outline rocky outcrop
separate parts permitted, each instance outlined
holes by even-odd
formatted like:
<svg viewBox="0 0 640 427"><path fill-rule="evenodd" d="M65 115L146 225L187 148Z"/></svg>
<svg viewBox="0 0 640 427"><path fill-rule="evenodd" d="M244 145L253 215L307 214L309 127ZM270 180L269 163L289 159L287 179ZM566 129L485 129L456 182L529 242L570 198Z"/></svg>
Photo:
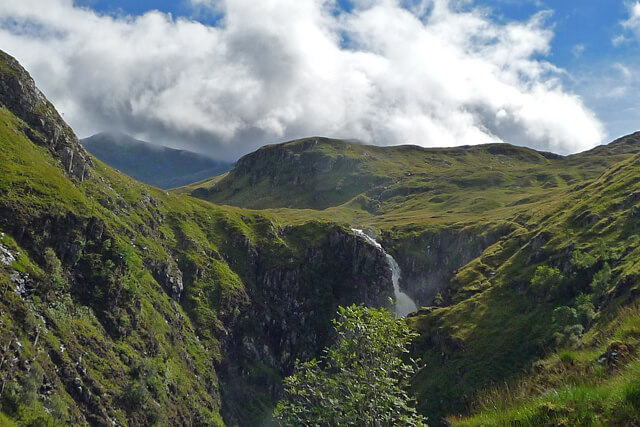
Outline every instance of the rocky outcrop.
<svg viewBox="0 0 640 427"><path fill-rule="evenodd" d="M0 245L0 263L6 266L10 265L16 260L16 256L5 246L4 245Z"/></svg>
<svg viewBox="0 0 640 427"><path fill-rule="evenodd" d="M386 244L390 236L383 236L383 243L397 261L402 271L400 282L400 288L412 298L418 306L427 306L432 304L434 297L446 287L454 276L457 269L465 265L482 254L484 250L512 230L506 224L496 226L483 226L458 229L454 227L429 230L417 235L410 235Z"/></svg>
<svg viewBox="0 0 640 427"><path fill-rule="evenodd" d="M52 153L60 160L68 176L73 177L81 181L89 176L92 164L88 155L73 132L59 115L53 106L36 86L34 81L26 70L24 70L16 60L0 50L0 103L4 106L27 125L23 130L28 137L36 144L48 147Z"/></svg>
<svg viewBox="0 0 640 427"><path fill-rule="evenodd" d="M331 342L331 320L335 315L338 305L357 303L378 307L388 305L393 292L390 270L384 255L372 245L358 238L345 229L336 226L326 231L326 237L317 245L307 248L302 259L293 264L275 265L268 261L260 248L250 247L246 249L254 267L251 281L256 285L248 290L250 303L242 309L242 313L223 345L224 361L220 371L223 406L223 414L230 425L259 425L263 418L268 419L273 404L281 391L281 378L291 373L296 359L307 360L320 356L322 349ZM292 228L282 238L294 238L304 230ZM247 411L246 402L263 402L264 406Z"/></svg>
<svg viewBox="0 0 640 427"><path fill-rule="evenodd" d="M151 271L154 278L173 299L179 302L182 293L184 289L183 278L183 274L174 261L170 257L164 262L160 262L154 259L148 259L146 262L147 266Z"/></svg>

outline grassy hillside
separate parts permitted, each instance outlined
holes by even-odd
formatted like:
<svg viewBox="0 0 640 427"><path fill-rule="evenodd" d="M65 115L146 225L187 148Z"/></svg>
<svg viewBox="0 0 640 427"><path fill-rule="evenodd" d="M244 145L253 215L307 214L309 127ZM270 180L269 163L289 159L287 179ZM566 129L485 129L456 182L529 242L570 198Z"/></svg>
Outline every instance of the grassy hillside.
<svg viewBox="0 0 640 427"><path fill-rule="evenodd" d="M314 137L267 147L244 157L229 174L168 192L141 184L89 156L27 74L10 56L0 56L0 296L0 425L223 425L259 425L267 422L281 390L281 378L290 373L296 360L316 357L331 339L330 320L339 304L385 305L392 294L391 273L384 255L348 229L353 226L368 228L402 268L401 287L423 307L406 321L420 334L411 351L427 365L412 382L421 412L429 416L431 425L640 425L638 348L640 344L640 158L637 134L578 155L563 157L505 144L430 150L417 147L373 147Z"/></svg>
<svg viewBox="0 0 640 427"><path fill-rule="evenodd" d="M451 287L450 304L429 313L422 313L410 321L423 332L423 340L432 337L436 330L441 342L455 343L456 348L481 356L474 360L453 350L444 358L433 349L424 351L434 371L445 376L447 372L466 377L468 401L477 416L451 419L454 425L624 425L637 425L640 420L640 409L637 398L638 383L637 370L640 316L637 299L640 294L640 251L638 234L640 230L640 156L634 156L610 169L596 180L558 204L554 211L536 213L523 224L524 230L512 239L530 236L520 248L508 250L510 237L485 254L482 276L477 267L470 265L458 273L462 277L472 275L483 277L485 289L470 297L463 288ZM438 393L435 388L436 377L427 379L416 381L416 388L434 398ZM541 266L558 269L553 279L546 281L535 280ZM472 384L490 385L493 380L493 385L481 393ZM498 264L495 259L507 259Z"/></svg>
<svg viewBox="0 0 640 427"><path fill-rule="evenodd" d="M415 222L418 217L438 219L446 216L448 221L460 218L473 218L497 209L501 218L516 206L538 201L584 180L595 178L607 167L638 151L634 136L576 156L564 157L504 144L497 144L437 149L428 149L415 146L380 147L360 145L343 141L315 137L264 147L240 159L233 170L222 177L206 180L180 189L180 193L186 193L218 203L261 209L267 208L328 209L333 215L335 207L376 216L379 223Z"/></svg>
<svg viewBox="0 0 640 427"><path fill-rule="evenodd" d="M197 197L234 205L267 208L294 223L302 218L332 218L374 230L403 268L403 289L426 307L408 320L421 335L413 350L428 366L413 382L422 413L429 415L434 425L446 421L458 425L578 425L632 425L639 422L639 407L634 401L637 343L636 333L638 292L640 183L637 133L584 153L563 157L507 145L493 145L444 149L424 149L417 147L371 147L320 138L312 138L264 148L240 160L236 168L223 177L184 189ZM453 418L464 413L476 416Z"/></svg>
<svg viewBox="0 0 640 427"><path fill-rule="evenodd" d="M345 228L329 222L306 222L290 228L274 215L230 207L220 207L186 196L177 196L137 182L90 157L54 109L15 60L3 54L0 65L0 296L0 425L223 425L223 414L228 424L253 425L268 418L278 392L281 377L291 372L295 358L315 357L329 340L330 320L338 305L358 302L381 306L393 292L384 257Z"/></svg>

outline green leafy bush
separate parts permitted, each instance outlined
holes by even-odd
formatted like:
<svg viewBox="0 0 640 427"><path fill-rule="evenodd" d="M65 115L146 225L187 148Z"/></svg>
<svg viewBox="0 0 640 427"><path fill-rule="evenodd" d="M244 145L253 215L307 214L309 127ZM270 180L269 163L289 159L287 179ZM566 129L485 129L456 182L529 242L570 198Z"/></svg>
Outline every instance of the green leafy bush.
<svg viewBox="0 0 640 427"><path fill-rule="evenodd" d="M334 320L337 341L320 360L297 364L295 374L285 379L286 394L275 410L275 416L281 425L304 425L425 426L425 419L418 414L405 390L416 371L416 363L406 364L401 357L408 352L407 347L415 336L409 329L404 321L395 319L391 313L383 309L370 309L353 305L346 308L340 307L338 319Z"/></svg>
<svg viewBox="0 0 640 427"><path fill-rule="evenodd" d="M537 266L534 276L531 281L531 285L535 293L542 296L545 295L552 296L558 293L562 288L565 281L565 276L561 273L559 269L546 266L547 265Z"/></svg>
<svg viewBox="0 0 640 427"><path fill-rule="evenodd" d="M595 299L598 300L602 298L609 290L609 283L611 276L611 269L608 263L605 263L603 268L595 274L592 281L590 285Z"/></svg>
<svg viewBox="0 0 640 427"><path fill-rule="evenodd" d="M553 312L553 317L552 321L555 332L554 336L557 344L563 346L573 346L577 344L581 335L584 331L584 327L579 322L579 321L576 309L566 306L559 306Z"/></svg>
<svg viewBox="0 0 640 427"><path fill-rule="evenodd" d="M576 297L575 306L577 317L580 324L585 328L589 326L593 320L595 316L595 309L594 305L591 300L591 296L587 294L581 293Z"/></svg>
<svg viewBox="0 0 640 427"><path fill-rule="evenodd" d="M580 269L588 269L592 267L597 261L597 259L588 253L585 253L578 250L575 250L572 255L572 260L571 262L574 267Z"/></svg>
<svg viewBox="0 0 640 427"><path fill-rule="evenodd" d="M44 268L47 275L42 286L39 290L40 295L42 295L45 300L49 299L49 294L63 289L65 285L65 280L63 276L63 271L62 266L53 249L49 247L47 247L44 252Z"/></svg>

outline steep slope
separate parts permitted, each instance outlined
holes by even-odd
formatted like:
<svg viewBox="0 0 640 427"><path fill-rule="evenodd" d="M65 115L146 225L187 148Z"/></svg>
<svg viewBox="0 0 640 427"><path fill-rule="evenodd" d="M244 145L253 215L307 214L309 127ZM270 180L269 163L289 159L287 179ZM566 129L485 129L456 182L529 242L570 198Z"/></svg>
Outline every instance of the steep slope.
<svg viewBox="0 0 640 427"><path fill-rule="evenodd" d="M266 147L241 159L229 175L190 187L193 195L239 206L268 207L293 223L300 217L331 218L372 229L401 266L403 275L401 287L422 305L429 305L408 320L421 335L413 352L428 365L414 381L420 408L436 425L446 416L484 409L476 418L449 419L462 425L563 424L629 425L638 422L640 407L633 399L638 344L636 331L640 254L637 250L640 175L636 174L640 147L636 133L584 153L562 157L511 146L485 146L430 150L413 147L377 148L318 138L314 138ZM562 326L559 315L569 313L570 324ZM513 386L519 391L519 401L509 398ZM498 387L507 381L510 385L506 390ZM558 391L565 393L549 400ZM589 408L590 398L597 404Z"/></svg>
<svg viewBox="0 0 640 427"><path fill-rule="evenodd" d="M293 224L307 218L334 220L375 231L402 268L401 288L421 304L429 305L454 276L456 270L480 255L485 249L513 230L513 219L552 198L565 197L574 187L597 177L608 167L632 155L640 149L633 135L579 155L564 157L506 144L436 149L426 149L414 146L386 147L365 146L343 141L315 137L265 147L240 159L229 174L179 189L177 191L220 203L255 208L269 208Z"/></svg>
<svg viewBox="0 0 640 427"><path fill-rule="evenodd" d="M163 189L174 188L197 182L229 171L233 167L231 163L215 160L196 153L184 150L178 150L141 141L124 134L104 132L81 140L87 151L108 165L121 171L137 180Z"/></svg>
<svg viewBox="0 0 640 427"><path fill-rule="evenodd" d="M350 227L367 228L397 260L403 275L401 286L423 307L407 321L420 334L412 351L428 365L413 381L420 408L434 426L445 422L462 425L640 425L638 352L640 348L640 161L634 135L576 156L562 157L506 145L430 150L413 147L375 148L317 137L265 148L242 159L230 174L169 193L138 183L90 157L28 76L14 60L3 54L0 61L0 290L0 424L185 425L258 425L265 421L296 358L310 359L331 340L329 322L338 304L357 302L380 306L392 295L391 271L383 253L350 231ZM180 193L190 192L219 202L272 209L260 211L216 205Z"/></svg>
<svg viewBox="0 0 640 427"><path fill-rule="evenodd" d="M640 248L637 241L640 228L640 157L635 156L611 167L595 181L565 197L553 199L517 219L517 228L459 271L448 287L441 307L421 311L410 321L422 334L416 349L430 367L414 383L425 412L437 415L462 413L476 405L488 412L477 418L455 421L463 425L635 425L640 419L640 406L625 394L628 388L638 386L635 377L638 352L638 297L640 293ZM503 384L505 380L513 383L510 387L490 393L480 393L478 389Z"/></svg>
<svg viewBox="0 0 640 427"><path fill-rule="evenodd" d="M329 342L330 320L338 304L357 302L376 306L385 305L392 294L391 272L382 253L346 228L332 223L315 221L288 226L275 215L213 205L184 196L176 196L136 182L90 157L29 76L13 58L0 55L0 259L0 425L223 425L223 415L229 424L254 425L267 418L279 391L281 377L289 373L295 359L315 356Z"/></svg>

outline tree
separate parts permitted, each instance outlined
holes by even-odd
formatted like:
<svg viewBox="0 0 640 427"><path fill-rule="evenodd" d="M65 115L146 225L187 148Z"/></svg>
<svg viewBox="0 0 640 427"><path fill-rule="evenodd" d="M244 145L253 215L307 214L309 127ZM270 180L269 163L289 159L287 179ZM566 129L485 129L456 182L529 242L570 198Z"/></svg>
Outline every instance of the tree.
<svg viewBox="0 0 640 427"><path fill-rule="evenodd" d="M275 416L281 425L325 425L330 426L347 425L370 426L425 426L425 419L415 411L413 399L405 391L417 369L417 362L411 359L411 364L405 363L401 357L408 352L407 347L415 336L403 320L395 319L393 314L384 309L374 309L353 305L347 308L339 307L338 318L333 321L337 337L335 344L326 350L323 357L303 363L296 362L295 374L285 379L285 397L276 407Z"/></svg>
<svg viewBox="0 0 640 427"><path fill-rule="evenodd" d="M605 296L609 289L609 283L611 276L611 268L609 264L605 263L602 269L595 274L591 283L590 286L593 292L595 301L599 300Z"/></svg>
<svg viewBox="0 0 640 427"><path fill-rule="evenodd" d="M536 268L534 276L531 281L531 285L535 292L540 295L554 296L560 291L565 280L564 276L559 269L546 266L545 264Z"/></svg>
<svg viewBox="0 0 640 427"><path fill-rule="evenodd" d="M595 308L592 302L592 298L589 294L580 293L576 298L575 306L577 315L580 323L585 328L589 326L593 320L595 316Z"/></svg>
<svg viewBox="0 0 640 427"><path fill-rule="evenodd" d="M54 250L48 246L44 252L44 269L48 276L44 280L43 286L40 290L40 292L44 297L47 301L50 293L59 291L64 288L65 284L63 273L62 265L60 261L57 257Z"/></svg>
<svg viewBox="0 0 640 427"><path fill-rule="evenodd" d="M554 336L557 344L563 346L568 346L572 347L578 344L580 338L584 331L584 327L580 324L576 309L566 306L561 306L554 309L552 321L554 330L555 330Z"/></svg>

